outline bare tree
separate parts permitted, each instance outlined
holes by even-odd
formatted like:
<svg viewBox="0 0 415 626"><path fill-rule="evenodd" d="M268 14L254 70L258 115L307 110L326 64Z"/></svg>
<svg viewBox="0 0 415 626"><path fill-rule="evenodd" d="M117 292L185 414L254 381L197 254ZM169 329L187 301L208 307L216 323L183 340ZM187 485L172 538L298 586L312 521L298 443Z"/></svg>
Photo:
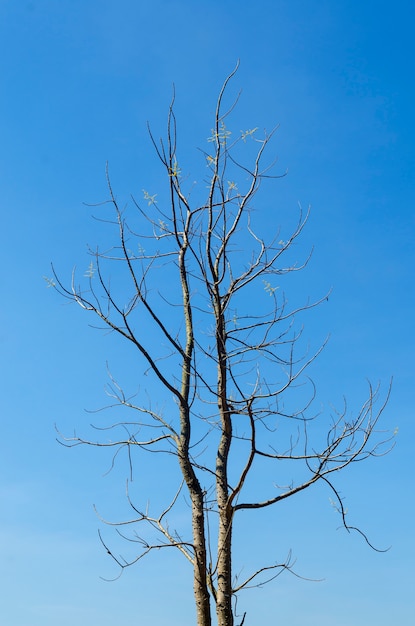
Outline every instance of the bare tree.
<svg viewBox="0 0 415 626"><path fill-rule="evenodd" d="M160 409L156 400L130 397L110 374L109 392L115 404L129 408L132 418L111 425L111 439L89 440L76 436L64 440L66 445L88 444L127 451L130 465L143 450L164 453L180 468L178 484L162 510L155 513L138 505L126 490L133 518L115 524L123 536L137 543L138 552L132 560L118 558L101 536L105 548L123 570L155 549L174 547L192 564L197 625L212 625L211 605L215 605L218 626L234 626L236 594L248 586L260 584L293 566L290 558L278 563L265 563L241 581L232 572L233 530L241 511L269 508L321 482L331 491L345 529L351 530L333 477L353 463L385 453L385 439L375 433L378 421L388 399L390 388L378 403L379 389L370 387L362 407L353 418L346 409L328 416L311 413L315 390L306 372L324 346L309 354L302 346L302 332L296 320L322 300L291 307L283 292L284 277L303 269L309 258L298 264L293 258L293 246L309 218L299 210L298 222L286 237L271 223L264 238L252 225L253 202L262 182L278 178L262 160L274 132L259 139L257 128L244 131L235 140L226 124L236 102L224 112L224 95L235 70L226 79L218 97L212 133L202 157L208 176L201 189L185 181L178 155L174 97L169 109L166 140L157 142L149 128L151 141L165 172L168 192L163 202L144 190L144 209L134 200L134 215L128 223L107 175L110 208L114 218L102 218L117 229L117 244L109 250L90 250L92 257L85 288L78 285L74 274L69 288L55 274L50 284L132 345L159 387L168 405ZM184 495L190 503L191 533L169 526L169 518ZM257 487L256 470L268 466L270 484ZM159 540L151 541L139 530L146 524L159 534ZM119 282L111 283L108 268L112 268ZM131 536L121 527L134 526ZM242 161L253 154L250 166Z"/></svg>

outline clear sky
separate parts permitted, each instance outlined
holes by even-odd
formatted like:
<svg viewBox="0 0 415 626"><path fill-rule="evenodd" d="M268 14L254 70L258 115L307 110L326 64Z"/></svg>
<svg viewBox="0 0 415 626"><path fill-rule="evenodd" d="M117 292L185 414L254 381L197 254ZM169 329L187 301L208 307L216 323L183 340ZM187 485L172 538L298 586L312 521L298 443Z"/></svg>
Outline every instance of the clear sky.
<svg viewBox="0 0 415 626"><path fill-rule="evenodd" d="M108 160L116 193L127 201L130 193L140 196L144 187L157 194L160 172L145 131L149 119L157 136L163 132L173 81L176 85L180 148L188 175L200 175L200 152L212 126L215 98L223 79L240 57L241 66L231 89L243 92L232 122L236 129L280 125L273 149L287 175L258 204L259 219L273 227L279 222L278 208L312 204L312 216L300 246L315 246L314 258L300 285L305 295L316 296L333 286L333 297L305 327L313 342L331 333L331 342L311 373L327 406L347 396L350 407L359 407L368 378L385 386L394 375L393 394L382 424L385 429L399 428L396 447L389 456L358 466L339 480L352 522L361 525L378 546L393 546L385 555L372 552L359 537L342 531L324 490L315 490L249 525L259 549L283 558L291 548L301 575L325 580L313 584L284 575L263 589L248 591L241 598L241 610L248 610L247 624L288 624L292 626L386 626L412 623L415 608L413 591L414 547L414 338L415 128L413 3L407 1L273 0L200 2L196 0L0 0L0 186L1 228L0 387L0 622L6 626L103 626L149 624L176 626L194 623L191 576L187 563L171 556L154 555L111 584L100 579L115 575L114 565L99 544L93 503L110 519L125 516L124 467L105 477L111 458L90 448L64 449L55 442L54 422L66 433L87 432L91 416L83 411L105 404L106 360L122 365L124 346L87 326L91 321L74 306L65 305L43 282L53 260L61 275L69 278L72 267L87 268L86 244L98 244L102 229L84 203L106 199L105 164ZM247 561L253 557L249 532L246 538ZM128 362L127 379L132 380L136 365Z"/></svg>

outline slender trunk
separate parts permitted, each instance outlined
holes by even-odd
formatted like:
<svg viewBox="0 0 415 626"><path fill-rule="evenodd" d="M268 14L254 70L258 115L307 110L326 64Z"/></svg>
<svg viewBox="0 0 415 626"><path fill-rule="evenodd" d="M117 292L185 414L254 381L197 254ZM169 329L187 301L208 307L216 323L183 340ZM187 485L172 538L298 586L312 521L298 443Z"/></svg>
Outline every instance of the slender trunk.
<svg viewBox="0 0 415 626"><path fill-rule="evenodd" d="M194 551L194 560L193 564L194 570L194 594L197 618L197 626L211 626L211 618L210 595L208 588L207 571L207 557L205 527L204 500L203 491L195 473L189 458L188 447L185 440L184 445L179 451L178 457L182 473L190 494L192 510L192 531Z"/></svg>
<svg viewBox="0 0 415 626"><path fill-rule="evenodd" d="M207 571L207 551L205 527L204 494L191 460L189 450L191 435L191 420L189 402L189 397L192 377L191 372L191 364L194 347L192 312L188 282L188 277L185 259L187 248L187 230L189 222L187 222L179 254L179 263L182 293L183 297L183 308L186 331L186 344L182 366L180 421L180 436L178 440L178 458L182 474L187 486L191 500L192 510L192 528L194 555L194 594L198 626L211 626L211 617L210 596L208 588Z"/></svg>
<svg viewBox="0 0 415 626"><path fill-rule="evenodd" d="M229 502L228 463L230 448L232 440L232 419L227 400L227 361L225 321L221 305L218 298L216 310L217 316L218 387L218 404L221 421L221 438L218 447L216 465L216 488L219 517L218 544L217 587L216 609L218 621L218 626L233 626L232 597L232 561L231 557L232 537L232 517L233 509Z"/></svg>
<svg viewBox="0 0 415 626"><path fill-rule="evenodd" d="M232 574L231 565L232 526L232 520L225 515L221 515L219 522L218 549L218 575L217 590L216 609L218 626L233 626L234 622L233 618L232 603L232 582L231 578Z"/></svg>
<svg viewBox="0 0 415 626"><path fill-rule="evenodd" d="M196 608L198 626L211 626L211 616L210 595L208 590L207 577L206 548L204 521L204 509L203 496L199 494L192 496L192 521L194 549L194 593Z"/></svg>

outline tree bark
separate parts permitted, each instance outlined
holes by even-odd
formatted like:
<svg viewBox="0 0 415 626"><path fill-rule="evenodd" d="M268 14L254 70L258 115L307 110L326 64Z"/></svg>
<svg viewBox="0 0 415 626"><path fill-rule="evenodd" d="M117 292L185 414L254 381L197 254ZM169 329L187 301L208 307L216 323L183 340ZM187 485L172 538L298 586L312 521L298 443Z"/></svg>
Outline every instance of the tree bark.
<svg viewBox="0 0 415 626"><path fill-rule="evenodd" d="M185 444L185 449L179 451L179 461L183 476L187 485L190 494L192 509L192 529L194 553L194 559L193 563L194 571L194 594L198 626L211 626L211 617L210 596L208 588L207 573L207 556L206 545L205 524L204 501L203 492L190 461L187 447Z"/></svg>
<svg viewBox="0 0 415 626"><path fill-rule="evenodd" d="M218 549L218 574L216 607L218 626L233 626L234 622L233 618L232 603L232 582L231 578L232 574L231 565L232 527L232 521L225 513L220 515L219 526Z"/></svg>

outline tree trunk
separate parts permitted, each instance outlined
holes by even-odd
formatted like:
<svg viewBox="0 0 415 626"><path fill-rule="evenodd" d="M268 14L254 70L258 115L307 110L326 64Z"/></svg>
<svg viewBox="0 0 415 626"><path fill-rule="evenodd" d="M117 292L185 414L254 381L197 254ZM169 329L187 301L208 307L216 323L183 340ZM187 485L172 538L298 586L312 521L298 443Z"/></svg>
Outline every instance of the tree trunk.
<svg viewBox="0 0 415 626"><path fill-rule="evenodd" d="M196 475L189 456L190 424L188 408L181 407L181 417L182 433L179 441L178 458L182 474L187 486L191 500L192 508L192 528L194 555L193 559L194 575L194 593L197 617L197 626L211 626L211 618L210 597L207 580L207 555L205 529L204 496L203 491Z"/></svg>
<svg viewBox="0 0 415 626"><path fill-rule="evenodd" d="M197 626L211 626L211 618L210 595L208 590L207 579L206 547L204 521L204 508L203 495L201 494L192 494L192 519L194 550L194 593L197 616Z"/></svg>
<svg viewBox="0 0 415 626"><path fill-rule="evenodd" d="M232 595L231 547L232 543L232 520L224 513L220 515L219 526L218 549L218 575L217 592L216 609L218 622L218 626L233 626Z"/></svg>

